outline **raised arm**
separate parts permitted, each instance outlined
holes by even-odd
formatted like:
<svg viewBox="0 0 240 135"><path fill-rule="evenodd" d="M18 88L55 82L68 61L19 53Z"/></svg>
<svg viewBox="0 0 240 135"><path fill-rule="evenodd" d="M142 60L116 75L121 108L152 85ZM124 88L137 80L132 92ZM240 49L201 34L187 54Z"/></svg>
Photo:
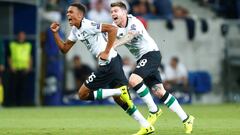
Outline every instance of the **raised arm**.
<svg viewBox="0 0 240 135"><path fill-rule="evenodd" d="M102 30L100 31L105 32L109 33L108 34L108 40L107 45L104 52L102 52L99 56L101 59L106 60L107 60L107 59L109 55L109 53L114 44L115 38L116 40L117 31L117 27L114 26L110 24L102 24Z"/></svg>
<svg viewBox="0 0 240 135"><path fill-rule="evenodd" d="M58 47L61 51L62 53L66 54L71 48L74 44L76 42L73 42L69 40L63 41L58 33L60 26L60 24L55 22L53 22L50 27L52 32L54 36L55 41L58 46Z"/></svg>

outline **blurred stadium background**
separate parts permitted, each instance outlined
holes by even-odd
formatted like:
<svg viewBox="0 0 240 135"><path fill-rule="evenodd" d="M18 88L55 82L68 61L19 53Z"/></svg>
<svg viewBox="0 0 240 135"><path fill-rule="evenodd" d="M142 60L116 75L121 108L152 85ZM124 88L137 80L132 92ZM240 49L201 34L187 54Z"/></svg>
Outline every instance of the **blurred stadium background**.
<svg viewBox="0 0 240 135"><path fill-rule="evenodd" d="M220 111L226 107L230 112L225 115L231 115L231 108L234 112L232 117L239 119L239 115L240 88L240 0L125 0L129 8L129 12L139 18L157 43L162 53L162 65L159 69L164 80L164 86L177 97L180 103L187 104L186 109L202 115L196 109L202 107L206 110L213 108L217 106L222 109L215 109ZM51 22L56 21L61 23L61 35L65 38L69 32L69 28L68 21L65 14L68 5L73 2L83 2L88 8L88 13L86 17L99 22L111 23L111 17L109 13L109 3L116 0L0 0L0 91L0 99L2 108L0 108L0 117L5 118L5 123L11 116L11 112L16 112L17 116L21 117L22 112L20 108L9 109L10 107L43 106L68 106L105 105L114 104L111 98L103 101L89 102L79 101L75 94L81 84L88 74L97 69L94 57L89 53L84 45L79 42L75 45L67 55L61 54L54 42L49 26ZM128 77L134 66L134 59L125 47L120 47L118 51L124 59L124 69ZM11 45L18 45L22 40L28 42L30 46L30 55L17 54L13 56L14 50ZM32 59L32 63L27 63L27 68L19 69L13 65L18 62L16 56L20 59ZM181 67L176 74L167 70L172 66L173 57L178 61L176 64ZM169 80L176 77L185 78L186 82L181 82L173 83ZM24 118L30 117L36 108L31 108L29 112L24 114ZM141 105L142 103L136 95L132 94L135 103ZM0 129L1 133L14 133L5 125L6 131ZM61 123L59 128L70 128ZM233 126L235 133L240 132L237 128ZM239 121L234 121L235 126L240 125ZM206 134L215 134L215 129ZM166 119L168 118L163 118L169 124L173 124ZM219 105L202 106L202 104L206 105L213 104ZM37 134L30 129L29 133ZM0 127L5 124L0 121ZM155 102L161 104L157 98ZM20 134L27 134L18 130ZM65 134L74 134L69 131ZM213 111L210 116L214 116L214 111ZM165 134L168 134L165 126ZM102 112L99 108L97 113ZM225 103L232 103L229 106ZM9 122L9 127L11 127L11 122ZM179 134L176 130L174 134ZM198 134L203 134L199 130ZM78 131L75 128L74 133ZM223 124L221 128L225 128ZM87 134L86 130L83 134ZM127 134L126 130L123 134ZM54 132L59 134L62 132Z"/></svg>

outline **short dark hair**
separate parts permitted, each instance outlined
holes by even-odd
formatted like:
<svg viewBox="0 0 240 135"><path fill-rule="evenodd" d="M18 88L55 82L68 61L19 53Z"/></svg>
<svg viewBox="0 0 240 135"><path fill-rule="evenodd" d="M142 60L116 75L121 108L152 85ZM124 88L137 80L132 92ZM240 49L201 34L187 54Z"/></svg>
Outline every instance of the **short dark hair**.
<svg viewBox="0 0 240 135"><path fill-rule="evenodd" d="M127 10L127 8L126 4L120 1L118 2L110 3L112 4L109 6L113 7L117 7L116 6L124 9Z"/></svg>
<svg viewBox="0 0 240 135"><path fill-rule="evenodd" d="M77 8L78 8L78 10L82 11L84 15L85 15L85 14L87 11L86 7L82 4L80 3L73 3L69 5Z"/></svg>

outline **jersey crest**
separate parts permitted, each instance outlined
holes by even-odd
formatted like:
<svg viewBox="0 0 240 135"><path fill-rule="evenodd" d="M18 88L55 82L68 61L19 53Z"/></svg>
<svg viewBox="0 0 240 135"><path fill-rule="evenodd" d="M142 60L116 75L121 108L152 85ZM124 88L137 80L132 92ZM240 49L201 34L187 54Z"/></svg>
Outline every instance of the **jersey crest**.
<svg viewBox="0 0 240 135"><path fill-rule="evenodd" d="M136 25L134 24L132 24L130 30L136 30Z"/></svg>

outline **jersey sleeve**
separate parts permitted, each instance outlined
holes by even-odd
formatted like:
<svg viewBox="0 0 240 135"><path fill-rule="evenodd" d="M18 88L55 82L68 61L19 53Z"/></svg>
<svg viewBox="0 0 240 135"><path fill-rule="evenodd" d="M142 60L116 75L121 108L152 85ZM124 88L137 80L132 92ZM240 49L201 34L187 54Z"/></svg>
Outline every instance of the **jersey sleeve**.
<svg viewBox="0 0 240 135"><path fill-rule="evenodd" d="M73 42L76 42L77 41L77 37L74 32L74 28L72 28L68 37L68 41L69 40Z"/></svg>
<svg viewBox="0 0 240 135"><path fill-rule="evenodd" d="M84 31L85 31L90 34L94 34L99 33L102 31L102 24L100 23L98 23L91 21L90 24L88 24Z"/></svg>

